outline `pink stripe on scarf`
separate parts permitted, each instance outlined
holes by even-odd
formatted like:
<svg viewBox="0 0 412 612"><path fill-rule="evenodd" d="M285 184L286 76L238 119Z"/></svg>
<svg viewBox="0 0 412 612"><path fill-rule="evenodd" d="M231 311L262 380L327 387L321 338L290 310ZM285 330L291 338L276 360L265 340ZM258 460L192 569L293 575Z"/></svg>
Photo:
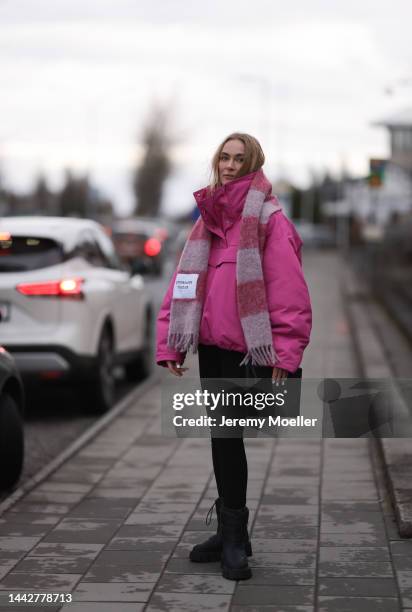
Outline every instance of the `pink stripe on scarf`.
<svg viewBox="0 0 412 612"><path fill-rule="evenodd" d="M238 303L239 315L241 318L262 312L267 310L265 287L263 279L251 281L244 283L239 283L238 288Z"/></svg>

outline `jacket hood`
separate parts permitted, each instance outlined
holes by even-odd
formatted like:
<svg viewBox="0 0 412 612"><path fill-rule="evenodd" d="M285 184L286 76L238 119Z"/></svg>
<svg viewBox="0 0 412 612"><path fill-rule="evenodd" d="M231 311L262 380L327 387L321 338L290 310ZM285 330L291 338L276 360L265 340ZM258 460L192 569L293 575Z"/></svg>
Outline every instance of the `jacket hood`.
<svg viewBox="0 0 412 612"><path fill-rule="evenodd" d="M212 193L209 185L193 193L203 220L209 230L221 236L226 232L241 215L248 191L252 182L258 171L240 177L231 181L217 188Z"/></svg>

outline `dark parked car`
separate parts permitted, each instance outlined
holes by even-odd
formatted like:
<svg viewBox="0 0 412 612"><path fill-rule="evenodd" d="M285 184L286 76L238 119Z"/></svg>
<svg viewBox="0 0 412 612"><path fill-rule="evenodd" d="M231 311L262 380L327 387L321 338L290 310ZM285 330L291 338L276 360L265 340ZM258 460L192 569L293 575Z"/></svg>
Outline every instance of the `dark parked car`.
<svg viewBox="0 0 412 612"><path fill-rule="evenodd" d="M0 346L0 492L4 492L12 488L18 481L22 471L24 456L24 435L23 424L24 402L24 391L22 382L12 357L4 348Z"/></svg>
<svg viewBox="0 0 412 612"><path fill-rule="evenodd" d="M132 217L127 219L122 219L115 222L112 228L112 238L119 256L131 269L136 274L144 274L161 275L165 261L170 257L179 228L171 221L159 218Z"/></svg>

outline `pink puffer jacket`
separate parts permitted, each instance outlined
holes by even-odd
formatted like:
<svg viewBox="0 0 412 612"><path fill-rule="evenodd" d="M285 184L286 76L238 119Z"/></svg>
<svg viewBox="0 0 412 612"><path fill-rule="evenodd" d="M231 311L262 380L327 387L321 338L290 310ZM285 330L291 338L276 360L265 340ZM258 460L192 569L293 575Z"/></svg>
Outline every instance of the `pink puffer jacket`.
<svg viewBox="0 0 412 612"><path fill-rule="evenodd" d="M239 240L242 209L250 183L240 177L219 188L212 198L204 188L194 194L204 222L212 234L203 312L199 332L199 343L246 353L247 349L238 312L236 292L236 257ZM267 227L267 233L262 262L274 347L277 358L274 365L293 373L301 363L303 352L310 339L312 316L309 292L302 272L301 250L302 242L292 222L284 215L281 209L271 215ZM176 271L172 278L160 309L157 321L157 343L156 362L164 367L166 360L174 360L182 364L186 355L170 349L167 344L171 302Z"/></svg>

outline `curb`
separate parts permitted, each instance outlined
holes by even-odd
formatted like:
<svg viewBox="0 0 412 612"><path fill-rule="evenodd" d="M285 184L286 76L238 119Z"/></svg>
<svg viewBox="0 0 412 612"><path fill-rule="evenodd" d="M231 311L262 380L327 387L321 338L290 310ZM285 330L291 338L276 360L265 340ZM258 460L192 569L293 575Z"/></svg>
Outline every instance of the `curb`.
<svg viewBox="0 0 412 612"><path fill-rule="evenodd" d="M96 421L78 438L45 466L37 473L11 493L7 498L0 503L0 516L14 505L25 495L42 482L99 433L129 407L131 403L137 400L149 390L159 379L159 374L155 373L148 378L131 391L116 404L111 410Z"/></svg>
<svg viewBox="0 0 412 612"><path fill-rule="evenodd" d="M360 370L365 378L393 378L393 373L390 368L374 324L373 307L368 310L366 305L370 297L367 291L350 268L348 262L342 260L343 269L340 286L345 310L353 337L359 363ZM400 536L405 537L412 537L412 440L401 436L392 438L377 438L378 445L383 463L391 500L394 510ZM395 392L394 396L397 412L400 416L409 417L409 411L404 399L399 392Z"/></svg>

